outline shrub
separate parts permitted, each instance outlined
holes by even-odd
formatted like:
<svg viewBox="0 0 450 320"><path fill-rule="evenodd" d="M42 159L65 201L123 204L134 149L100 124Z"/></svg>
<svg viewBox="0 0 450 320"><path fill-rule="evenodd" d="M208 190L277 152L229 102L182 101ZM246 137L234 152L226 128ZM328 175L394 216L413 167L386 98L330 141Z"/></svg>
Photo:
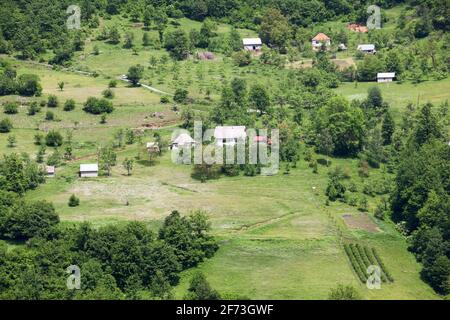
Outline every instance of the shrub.
<svg viewBox="0 0 450 320"><path fill-rule="evenodd" d="M178 103L185 103L187 100L188 95L188 91L184 89L180 89L180 88L175 91L175 96L174 94L173 100Z"/></svg>
<svg viewBox="0 0 450 320"><path fill-rule="evenodd" d="M63 142L63 138L61 134L59 132L52 130L50 130L45 139L46 146L55 147L61 146Z"/></svg>
<svg viewBox="0 0 450 320"><path fill-rule="evenodd" d="M117 84L117 80L114 79L110 81L108 85L109 88L116 88Z"/></svg>
<svg viewBox="0 0 450 320"><path fill-rule="evenodd" d="M233 54L233 60L234 64L240 67L246 66L250 64L251 62L251 54L247 51L240 51Z"/></svg>
<svg viewBox="0 0 450 320"><path fill-rule="evenodd" d="M41 108L40 107L36 101L33 101L29 106L27 112L27 114L31 116L35 115L35 114L40 112Z"/></svg>
<svg viewBox="0 0 450 320"><path fill-rule="evenodd" d="M102 92L103 97L109 99L113 99L115 95L113 90L109 89L107 89Z"/></svg>
<svg viewBox="0 0 450 320"><path fill-rule="evenodd" d="M83 109L86 112L94 114L111 113L114 109L112 103L106 99L98 99L94 97L89 97L85 103Z"/></svg>
<svg viewBox="0 0 450 320"><path fill-rule="evenodd" d="M0 133L6 133L10 132L13 127L12 121L8 118L5 118L0 121Z"/></svg>
<svg viewBox="0 0 450 320"><path fill-rule="evenodd" d="M167 96L165 95L161 97L160 102L164 104L168 103L170 102L170 98Z"/></svg>
<svg viewBox="0 0 450 320"><path fill-rule="evenodd" d="M4 106L4 113L9 114L17 114L18 112L18 103L16 102L7 102Z"/></svg>
<svg viewBox="0 0 450 320"><path fill-rule="evenodd" d="M73 194L72 194L69 199L68 204L69 207L74 207L79 206L80 202L80 199L78 198Z"/></svg>
<svg viewBox="0 0 450 320"><path fill-rule="evenodd" d="M67 99L65 103L63 109L65 111L71 111L75 109L76 105L75 101L72 99Z"/></svg>
<svg viewBox="0 0 450 320"><path fill-rule="evenodd" d="M48 98L47 102L47 106L51 108L55 108L59 106L59 102L57 97L54 95L49 95Z"/></svg>
<svg viewBox="0 0 450 320"><path fill-rule="evenodd" d="M51 111L47 111L46 113L45 120L49 121L53 121L54 119L54 113Z"/></svg>

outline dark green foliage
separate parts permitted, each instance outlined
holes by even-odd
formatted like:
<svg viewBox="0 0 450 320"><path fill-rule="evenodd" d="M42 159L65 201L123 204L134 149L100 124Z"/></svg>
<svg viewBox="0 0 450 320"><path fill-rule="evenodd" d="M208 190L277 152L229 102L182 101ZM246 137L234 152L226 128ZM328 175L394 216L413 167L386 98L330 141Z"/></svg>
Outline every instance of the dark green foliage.
<svg viewBox="0 0 450 320"><path fill-rule="evenodd" d="M190 300L221 300L219 293L210 286L203 273L198 272L194 274L191 280L187 295L186 295L185 299Z"/></svg>
<svg viewBox="0 0 450 320"><path fill-rule="evenodd" d="M5 238L18 240L31 238L59 223L59 218L54 209L53 205L45 201L29 202L19 201L9 210L3 213L0 218L0 230L1 236Z"/></svg>
<svg viewBox="0 0 450 320"><path fill-rule="evenodd" d="M45 116L45 120L49 121L53 121L55 117L54 118L54 113L51 111L47 111Z"/></svg>
<svg viewBox="0 0 450 320"><path fill-rule="evenodd" d="M109 113L113 112L114 108L111 102L104 98L100 99L93 97L89 97L85 103L83 109L86 112L98 115L98 114Z"/></svg>
<svg viewBox="0 0 450 320"><path fill-rule="evenodd" d="M63 143L63 138L61 134L58 131L52 130L50 131L49 131L45 138L45 142L47 146L53 147L57 147L62 145Z"/></svg>
<svg viewBox="0 0 450 320"><path fill-rule="evenodd" d="M188 91L184 89L178 88L175 92L175 94L173 98L174 101L178 103L186 103L188 96Z"/></svg>
<svg viewBox="0 0 450 320"><path fill-rule="evenodd" d="M5 115L6 114L17 114L18 112L18 103L16 102L6 102L3 107Z"/></svg>
<svg viewBox="0 0 450 320"><path fill-rule="evenodd" d="M31 116L32 116L40 112L41 108L36 101L33 101L28 107L27 114Z"/></svg>
<svg viewBox="0 0 450 320"><path fill-rule="evenodd" d="M342 199L344 196L346 189L346 187L342 184L340 175L335 171L332 171L331 173L330 171L328 185L326 190L326 194L329 200L334 201L338 199Z"/></svg>
<svg viewBox="0 0 450 320"><path fill-rule="evenodd" d="M9 155L4 155L3 160L0 161L0 190L12 191L22 195L27 190L36 188L41 183L45 181L43 172L37 165L28 158L22 157L14 153Z"/></svg>
<svg viewBox="0 0 450 320"><path fill-rule="evenodd" d="M386 112L383 118L382 127L382 132L381 132L383 140L383 145L390 145L392 142L392 136L395 130L395 123L390 112Z"/></svg>
<svg viewBox="0 0 450 320"><path fill-rule="evenodd" d="M170 245L174 247L176 255L184 269L195 266L204 260L204 259L212 257L218 248L218 246L214 239L207 233L210 229L210 225L205 214L201 212L197 212L187 217L183 216L182 217L178 211L173 211L170 216L166 218L162 227L159 233L159 239L163 240Z"/></svg>
<svg viewBox="0 0 450 320"><path fill-rule="evenodd" d="M80 199L78 198L73 194L72 194L69 199L68 204L69 207L74 207L79 206L80 202Z"/></svg>
<svg viewBox="0 0 450 320"><path fill-rule="evenodd" d="M57 96L53 95L49 95L48 97L47 106L50 108L55 108L59 106L59 102Z"/></svg>
<svg viewBox="0 0 450 320"><path fill-rule="evenodd" d="M144 71L144 70L143 66L139 65L135 65L130 67L127 74L127 78L131 83L133 86L137 86L139 82L143 75Z"/></svg>
<svg viewBox="0 0 450 320"><path fill-rule="evenodd" d="M65 111L70 111L74 110L76 105L75 100L71 99L67 99L65 103L63 109Z"/></svg>
<svg viewBox="0 0 450 320"><path fill-rule="evenodd" d="M322 107L315 118L315 123L317 139L321 138L319 134L326 128L329 132L333 139L334 149L334 154L339 155L354 155L361 149L363 141L365 125L362 111L358 108L349 104L343 97L334 97L329 100L326 106Z"/></svg>
<svg viewBox="0 0 450 320"><path fill-rule="evenodd" d="M185 32L182 30L176 30L171 32L166 35L165 40L164 46L170 53L173 59L178 60L183 60L187 58L189 54L190 50L189 51L190 46L189 39Z"/></svg>

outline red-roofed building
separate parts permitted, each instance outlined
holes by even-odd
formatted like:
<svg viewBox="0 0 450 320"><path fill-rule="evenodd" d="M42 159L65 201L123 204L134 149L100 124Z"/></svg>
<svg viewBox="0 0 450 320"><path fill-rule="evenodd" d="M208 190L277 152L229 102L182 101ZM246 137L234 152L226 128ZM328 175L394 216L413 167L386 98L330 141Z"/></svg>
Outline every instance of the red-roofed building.
<svg viewBox="0 0 450 320"><path fill-rule="evenodd" d="M312 47L314 51L319 51L324 45L326 49L327 50L328 50L331 44L331 38L327 36L327 35L323 33L318 33L312 40Z"/></svg>
<svg viewBox="0 0 450 320"><path fill-rule="evenodd" d="M348 29L355 32L366 33L369 31L368 27L360 25L361 24L352 23L350 24L348 24L347 27Z"/></svg>

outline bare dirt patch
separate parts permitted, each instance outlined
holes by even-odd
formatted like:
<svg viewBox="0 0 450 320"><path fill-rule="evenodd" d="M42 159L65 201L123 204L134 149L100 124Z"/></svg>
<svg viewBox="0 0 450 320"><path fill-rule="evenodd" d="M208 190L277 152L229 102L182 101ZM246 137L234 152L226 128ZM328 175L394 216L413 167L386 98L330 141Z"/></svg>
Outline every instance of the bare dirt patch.
<svg viewBox="0 0 450 320"><path fill-rule="evenodd" d="M382 231L378 228L378 227L371 219L367 214L359 214L355 215L347 214L343 214L342 217L347 226L352 229L362 229L366 231L374 233Z"/></svg>

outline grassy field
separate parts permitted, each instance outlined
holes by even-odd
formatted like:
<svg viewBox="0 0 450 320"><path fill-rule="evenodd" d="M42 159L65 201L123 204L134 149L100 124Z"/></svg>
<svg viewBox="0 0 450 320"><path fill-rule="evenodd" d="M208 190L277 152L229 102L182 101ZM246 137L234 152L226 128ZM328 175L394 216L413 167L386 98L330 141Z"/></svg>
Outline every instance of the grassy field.
<svg viewBox="0 0 450 320"><path fill-rule="evenodd" d="M120 128L140 128L149 124L165 127L161 132L168 138L180 115L171 110L173 104L161 104L159 95L143 88L132 88L119 81L113 102L116 109L107 119L107 124L99 124L100 117L87 114L80 109L88 96L100 96L111 80L127 72L129 66L139 63L146 67L144 82L171 94L178 86L185 85L194 98L204 97L206 87L212 90L212 104L217 101L222 83L240 75L251 83L261 81L270 86L281 82L287 70L247 68L237 68L226 58L218 54L216 60L196 62L192 60L177 63L169 62L159 71L148 68L150 57L166 54L163 50L139 48L137 56L131 50L90 39L82 53L77 54L75 68L97 72L99 76L93 77L13 60L20 73L34 73L40 76L44 90L39 102L50 94L57 94L61 105L68 98L74 99L77 104L76 110L67 113L60 107L54 110L57 121L44 121L46 107L36 116L26 116L26 107L21 105L19 114L1 116L11 118L15 127L11 132L17 137L17 147L7 148L7 134L0 134L0 153L25 152L35 155L37 148L33 142L34 134L55 128L61 131L72 130L77 159L58 168L56 177L47 179L47 183L26 194L27 199L43 199L53 202L64 224L90 220L96 226L139 219L156 229L173 209L186 214L194 210L204 210L212 222L212 231L220 241L220 248L214 257L195 268L203 271L214 288L224 294L244 296L253 299L325 299L331 289L340 283L354 285L365 299L435 299L439 298L419 277L420 266L407 250L406 240L397 232L392 224L374 219L371 213L379 199L369 197L369 212L367 216L351 206L338 202L326 206L324 193L329 168L319 165L319 173L315 175L303 160L287 175L223 178L203 184L191 178L191 166L173 164L168 152L151 167L144 161L137 161L132 176L127 176L124 168L120 165L125 157L136 157L143 146L134 144L118 150L118 163L109 178L81 179L77 177L78 164L96 161L96 147L111 141L114 132ZM449 98L450 79L437 82L428 81L417 85L408 83L380 85L373 83L343 84L334 91L351 99L364 99L369 86L378 85L398 118L408 102L441 102ZM359 282L343 250L344 242L356 242L376 248L396 281L383 285L381 290L369 290ZM332 159L332 166L340 165L347 171L360 190L364 181L357 175L357 159ZM101 24L118 24L121 30L133 30L137 44L141 41L143 30L123 20L110 20ZM194 269L183 273L180 285L175 288L175 298L182 298ZM365 219L366 223L356 227L347 224L342 215ZM66 205L71 194L76 194L81 200L80 206L72 208ZM180 28L200 28L199 23L182 18ZM10 96L1 98L0 102L18 100L25 103L28 99ZM382 170L371 170L371 177L382 177ZM141 142L151 141L152 131L148 131ZM211 105L197 104L194 109L207 110ZM229 32L229 26L219 25L218 32ZM98 56L91 54L94 44L101 50ZM239 30L243 36L253 36L253 31ZM154 112L163 112L163 118L151 117ZM65 82L64 90L60 91L57 85L61 81ZM152 37L156 37L155 31L150 31ZM48 147L47 155L53 151Z"/></svg>

